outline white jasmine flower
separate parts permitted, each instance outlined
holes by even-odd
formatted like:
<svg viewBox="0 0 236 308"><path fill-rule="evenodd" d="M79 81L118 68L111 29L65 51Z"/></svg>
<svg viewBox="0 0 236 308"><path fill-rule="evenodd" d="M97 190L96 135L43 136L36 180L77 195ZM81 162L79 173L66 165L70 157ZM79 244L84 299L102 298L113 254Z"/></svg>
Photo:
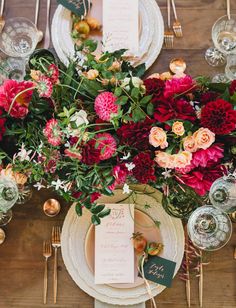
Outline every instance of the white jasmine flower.
<svg viewBox="0 0 236 308"><path fill-rule="evenodd" d="M70 148L71 146L70 142L68 141L63 145L67 148Z"/></svg>
<svg viewBox="0 0 236 308"><path fill-rule="evenodd" d="M38 191L42 189L42 188L46 188L47 187L41 184L43 183L38 182L32 186L36 187L34 188L37 188Z"/></svg>
<svg viewBox="0 0 236 308"><path fill-rule="evenodd" d="M167 170L163 172L162 171L162 175L163 175L165 179L168 178L172 177L171 176L171 174L172 170L170 169L171 170Z"/></svg>
<svg viewBox="0 0 236 308"><path fill-rule="evenodd" d="M130 81L131 81L133 85L133 86L138 88L142 86L143 85L143 81L139 78L138 77L134 77L130 78L126 77L123 81L122 85L121 86L121 87L125 87L128 91L130 89L130 85L129 87Z"/></svg>
<svg viewBox="0 0 236 308"><path fill-rule="evenodd" d="M84 124L87 125L89 124L89 122L87 118L87 113L83 110L78 111L80 112L76 112L71 116L70 120L71 122L75 122L77 127L79 127L79 126Z"/></svg>
<svg viewBox="0 0 236 308"><path fill-rule="evenodd" d="M121 159L122 160L128 160L131 155L131 154L129 151L126 155L125 153Z"/></svg>
<svg viewBox="0 0 236 308"><path fill-rule="evenodd" d="M131 189L130 191L129 185L125 183L123 187L123 194L129 194L133 191Z"/></svg>
<svg viewBox="0 0 236 308"><path fill-rule="evenodd" d="M63 191L65 186L64 181L62 181L59 179L56 180L58 181L52 181L51 184L55 189L56 190L63 189Z"/></svg>
<svg viewBox="0 0 236 308"><path fill-rule="evenodd" d="M29 155L32 153L32 150L28 150L28 152L25 148L25 146L23 142L20 150L17 154L14 155L14 159L16 159L16 158L20 160L21 162L26 161L30 161L31 159Z"/></svg>
<svg viewBox="0 0 236 308"><path fill-rule="evenodd" d="M125 165L128 170L129 171L133 170L135 168L135 164L131 162L132 163L126 163Z"/></svg>

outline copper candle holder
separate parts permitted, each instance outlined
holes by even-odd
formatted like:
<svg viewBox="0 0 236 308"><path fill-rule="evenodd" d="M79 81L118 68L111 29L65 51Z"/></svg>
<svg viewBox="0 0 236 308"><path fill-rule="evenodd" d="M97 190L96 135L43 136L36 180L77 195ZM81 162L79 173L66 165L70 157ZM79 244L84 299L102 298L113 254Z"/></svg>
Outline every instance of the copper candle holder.
<svg viewBox="0 0 236 308"><path fill-rule="evenodd" d="M61 207L59 202L55 199L48 199L43 205L43 210L46 216L47 215L49 217L53 217L59 214Z"/></svg>

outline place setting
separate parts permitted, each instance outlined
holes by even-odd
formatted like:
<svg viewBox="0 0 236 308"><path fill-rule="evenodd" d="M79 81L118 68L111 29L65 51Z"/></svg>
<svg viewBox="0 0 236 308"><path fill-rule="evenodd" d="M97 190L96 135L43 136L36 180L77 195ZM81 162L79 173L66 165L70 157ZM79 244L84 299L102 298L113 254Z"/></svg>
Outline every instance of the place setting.
<svg viewBox="0 0 236 308"><path fill-rule="evenodd" d="M236 106L235 56L236 36L234 5L226 0L219 11L227 13L213 23L211 35L212 44L199 59L214 68L214 76L191 76L192 64L188 63L197 50L176 49L175 42L187 39L186 16L190 8L176 0L161 2L153 0L83 0L33 1L29 18L19 16L8 18L7 13L11 8L11 0L2 0L0 6L0 243L3 263L11 255L9 251L17 244L16 255L20 270L33 277L29 290L33 295L22 293L31 307L89 305L96 308L134 308L174 306L179 301L182 306L212 307L209 297L212 287L213 271L229 279L234 279L228 254L235 260L234 227L236 220ZM6 271L14 269L13 280L19 275L18 268L10 263ZM8 306L9 293L5 292L3 305ZM175 294L175 300L167 301L166 294ZM164 72L157 68L163 63L166 59ZM21 231L14 237L14 226ZM82 302L74 302L78 293ZM225 73L217 69L225 65ZM188 54L188 61L181 55ZM91 300L84 303L85 296Z"/></svg>

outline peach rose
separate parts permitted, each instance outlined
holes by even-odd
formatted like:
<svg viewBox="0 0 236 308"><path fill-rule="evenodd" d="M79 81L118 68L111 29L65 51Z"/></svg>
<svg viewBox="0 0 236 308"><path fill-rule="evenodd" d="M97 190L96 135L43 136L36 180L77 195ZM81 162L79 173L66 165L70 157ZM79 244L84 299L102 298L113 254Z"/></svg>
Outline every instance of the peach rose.
<svg viewBox="0 0 236 308"><path fill-rule="evenodd" d="M120 71L121 67L121 63L120 62L116 60L117 61L114 61L110 67L107 69L110 71L116 72Z"/></svg>
<svg viewBox="0 0 236 308"><path fill-rule="evenodd" d="M188 136L184 138L183 141L183 146L185 151L187 151L192 152L192 153L197 151L197 147L195 142L195 138L192 136Z"/></svg>
<svg viewBox="0 0 236 308"><path fill-rule="evenodd" d="M197 147L197 148L202 149L206 149L210 147L215 141L215 134L207 128L200 128L200 129L196 131L193 135L194 139L195 139L195 143Z"/></svg>
<svg viewBox="0 0 236 308"><path fill-rule="evenodd" d="M182 122L177 121L173 123L172 128L172 133L173 131L176 135L180 136L184 135L185 131L185 130L184 126Z"/></svg>
<svg viewBox="0 0 236 308"><path fill-rule="evenodd" d="M173 155L170 154L165 152L159 151L157 151L155 152L156 156L154 160L155 160L155 161L160 167L165 168L171 168L169 169L173 168Z"/></svg>
<svg viewBox="0 0 236 308"><path fill-rule="evenodd" d="M153 79L154 78L159 79L160 78L160 74L158 73L154 73L150 75L150 77L149 75L147 79Z"/></svg>
<svg viewBox="0 0 236 308"><path fill-rule="evenodd" d="M85 72L85 76L90 80L93 80L97 78L99 74L99 73L96 69L93 69L89 70L86 74Z"/></svg>
<svg viewBox="0 0 236 308"><path fill-rule="evenodd" d="M192 158L192 153L187 151L183 151L181 152L173 155L174 160L173 164L174 162L174 168L184 168L189 165L190 165Z"/></svg>
<svg viewBox="0 0 236 308"><path fill-rule="evenodd" d="M160 147L162 149L166 148L168 145L166 132L161 128L159 127L152 127L152 128L149 135L149 143L155 147Z"/></svg>

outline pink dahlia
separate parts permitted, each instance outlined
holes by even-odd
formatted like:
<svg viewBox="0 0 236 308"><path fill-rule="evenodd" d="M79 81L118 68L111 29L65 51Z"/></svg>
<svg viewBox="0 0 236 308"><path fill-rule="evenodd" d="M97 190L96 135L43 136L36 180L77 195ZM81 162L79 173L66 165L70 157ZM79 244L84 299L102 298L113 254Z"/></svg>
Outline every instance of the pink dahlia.
<svg viewBox="0 0 236 308"><path fill-rule="evenodd" d="M48 98L51 97L53 90L53 85L51 80L47 76L41 75L38 79L37 83L37 87L38 91L40 97L44 97Z"/></svg>
<svg viewBox="0 0 236 308"><path fill-rule="evenodd" d="M46 126L43 132L49 143L54 146L58 146L60 145L62 141L61 136L62 134L60 128L56 119L50 119L46 124Z"/></svg>
<svg viewBox="0 0 236 308"><path fill-rule="evenodd" d="M98 116L101 120L108 121L110 121L112 117L112 115L116 115L118 113L119 107L119 106L115 104L117 97L111 92L103 92L96 97L95 102L95 111Z"/></svg>
<svg viewBox="0 0 236 308"><path fill-rule="evenodd" d="M59 79L59 71L58 67L54 64L50 64L52 65L49 65L48 70L48 74L47 74L53 84L54 84L58 83Z"/></svg>
<svg viewBox="0 0 236 308"><path fill-rule="evenodd" d="M193 80L191 76L185 75L187 76L185 76L181 78L174 78L167 80L165 84L164 97L168 98L171 97L172 97L177 94L186 93L193 90L194 89L196 85L194 80Z"/></svg>
<svg viewBox="0 0 236 308"><path fill-rule="evenodd" d="M224 168L220 165L217 166L213 169L201 168L197 170L192 171L191 173L182 175L180 178L181 182L185 183L187 186L192 187L195 191L197 193L202 196L203 196L209 191L211 186L214 181L224 175Z"/></svg>
<svg viewBox="0 0 236 308"><path fill-rule="evenodd" d="M100 160L106 160L112 157L116 151L117 147L116 146L116 142L114 138L111 134L107 133L100 133L96 135L97 139L98 147L96 148L100 151L100 155L99 156Z"/></svg>
<svg viewBox="0 0 236 308"><path fill-rule="evenodd" d="M32 87L35 85L33 83L28 81L24 81L18 82L14 80L6 80L0 88L0 107L1 107L7 112L9 112L12 117L19 118L24 118L28 113L28 107L32 97L33 91ZM17 96L13 105L12 106L13 99Z"/></svg>
<svg viewBox="0 0 236 308"><path fill-rule="evenodd" d="M194 167L208 167L219 162L219 161L224 155L224 149L218 145L216 144L205 150L203 149L199 150L193 154L193 157L191 163Z"/></svg>

